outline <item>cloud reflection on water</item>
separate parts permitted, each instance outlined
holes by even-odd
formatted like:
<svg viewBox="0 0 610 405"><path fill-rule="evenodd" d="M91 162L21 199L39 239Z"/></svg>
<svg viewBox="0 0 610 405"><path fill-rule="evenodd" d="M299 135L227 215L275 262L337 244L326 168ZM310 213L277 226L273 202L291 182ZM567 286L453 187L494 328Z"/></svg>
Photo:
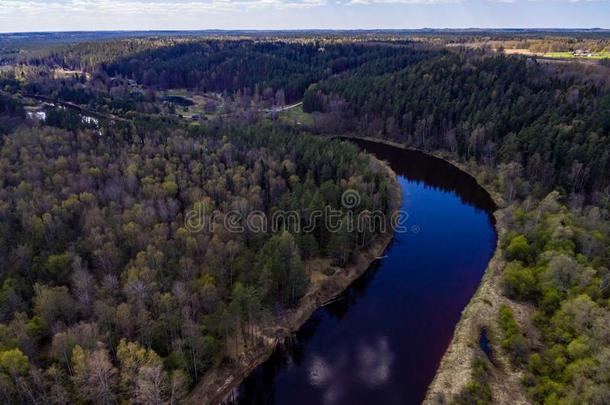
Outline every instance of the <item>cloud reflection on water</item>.
<svg viewBox="0 0 610 405"><path fill-rule="evenodd" d="M322 356L317 354L313 356L308 368L309 383L323 391L323 403L329 405L334 404L340 400L347 387L353 387L363 384L372 389L378 388L390 380L392 364L394 363L394 356L387 337L381 336L371 342L359 342L355 348L340 348L341 352L337 355L335 360L331 362Z"/></svg>

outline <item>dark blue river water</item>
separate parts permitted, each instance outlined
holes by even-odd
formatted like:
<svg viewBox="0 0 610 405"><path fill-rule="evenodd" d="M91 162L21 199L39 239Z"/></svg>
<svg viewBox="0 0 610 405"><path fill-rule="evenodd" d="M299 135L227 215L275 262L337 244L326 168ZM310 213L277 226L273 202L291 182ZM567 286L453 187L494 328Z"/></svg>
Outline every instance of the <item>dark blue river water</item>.
<svg viewBox="0 0 610 405"><path fill-rule="evenodd" d="M496 235L491 213L495 207L487 193L469 176L448 163L421 153L363 141L354 141L362 148L387 161L398 175L403 197L402 209L408 212L408 233L397 233L386 253L387 257L374 263L364 276L353 284L339 301L317 310L291 341L277 350L269 360L253 372L238 389L236 402L244 404L350 404L417 404L421 402L448 345L461 312L475 292L496 244Z"/></svg>

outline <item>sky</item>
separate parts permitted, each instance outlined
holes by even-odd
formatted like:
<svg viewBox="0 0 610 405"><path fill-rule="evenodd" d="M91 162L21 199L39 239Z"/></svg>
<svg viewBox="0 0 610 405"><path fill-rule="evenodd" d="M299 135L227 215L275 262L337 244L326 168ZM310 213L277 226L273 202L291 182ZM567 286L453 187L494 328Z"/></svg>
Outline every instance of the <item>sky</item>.
<svg viewBox="0 0 610 405"><path fill-rule="evenodd" d="M610 0L259 0L27 0L0 0L0 32L62 31L83 30L183 30L214 29L405 29L430 28L610 28Z"/></svg>

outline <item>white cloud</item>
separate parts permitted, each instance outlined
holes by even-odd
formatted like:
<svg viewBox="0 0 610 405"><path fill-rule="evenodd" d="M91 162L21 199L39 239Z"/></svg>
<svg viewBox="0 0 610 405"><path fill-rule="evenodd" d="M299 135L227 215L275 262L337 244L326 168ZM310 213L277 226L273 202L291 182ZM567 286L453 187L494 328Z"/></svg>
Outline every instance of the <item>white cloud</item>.
<svg viewBox="0 0 610 405"><path fill-rule="evenodd" d="M449 4L462 3L464 0L350 0L345 4L352 5L369 5L392 4L402 4L406 5L413 4L421 5L430 4L430 5L437 4Z"/></svg>
<svg viewBox="0 0 610 405"><path fill-rule="evenodd" d="M166 0L158 1L130 0L68 0L64 1L22 0L0 0L0 17L3 15L20 16L24 17L42 15L56 15L60 14L65 16L84 15L108 16L145 14L162 16L212 12L242 11L272 9L298 9L322 6L326 4L326 0L204 0L170 1Z"/></svg>
<svg viewBox="0 0 610 405"><path fill-rule="evenodd" d="M555 3L606 3L610 0L487 0L488 2L495 3L507 3L511 4L516 3Z"/></svg>

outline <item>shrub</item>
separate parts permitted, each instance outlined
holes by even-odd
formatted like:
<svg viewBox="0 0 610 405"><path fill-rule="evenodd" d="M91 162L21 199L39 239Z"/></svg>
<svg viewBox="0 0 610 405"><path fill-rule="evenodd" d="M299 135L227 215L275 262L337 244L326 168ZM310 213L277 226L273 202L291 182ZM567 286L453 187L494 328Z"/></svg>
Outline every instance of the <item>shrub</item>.
<svg viewBox="0 0 610 405"><path fill-rule="evenodd" d="M532 250L526 237L522 235L518 235L512 238L506 250L505 257L510 261L514 260L518 260L526 264L530 262L532 254Z"/></svg>
<svg viewBox="0 0 610 405"><path fill-rule="evenodd" d="M525 268L518 262L510 262L504 270L503 281L505 291L508 297L523 300L531 300L536 296L537 290L537 281L533 269L529 268Z"/></svg>
<svg viewBox="0 0 610 405"><path fill-rule="evenodd" d="M453 399L452 404L455 405L485 405L491 403L492 399L491 389L489 383L489 372L485 360L477 356L473 361L472 368L472 379L460 393Z"/></svg>
<svg viewBox="0 0 610 405"><path fill-rule="evenodd" d="M510 308L505 305L502 305L499 311L499 317L498 321L502 334L501 346L507 353L514 364L522 364L527 360L528 347L526 339L522 336L517 323Z"/></svg>

